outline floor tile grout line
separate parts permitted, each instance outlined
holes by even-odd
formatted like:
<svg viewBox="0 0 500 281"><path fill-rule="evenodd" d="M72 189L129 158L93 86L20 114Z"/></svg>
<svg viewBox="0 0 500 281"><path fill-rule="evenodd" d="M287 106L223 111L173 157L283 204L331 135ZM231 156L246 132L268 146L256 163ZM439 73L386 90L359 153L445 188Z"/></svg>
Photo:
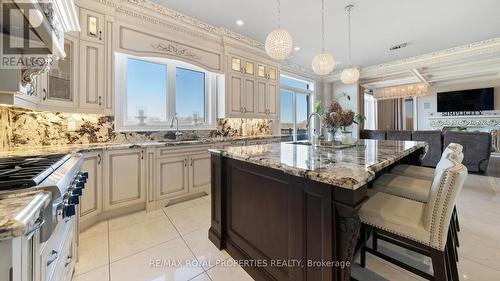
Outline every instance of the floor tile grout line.
<svg viewBox="0 0 500 281"><path fill-rule="evenodd" d="M181 238L184 243L189 250L197 261L201 264L200 261L194 252L185 240L183 236L179 231L171 219L166 213L163 209L163 211L171 223L176 231L177 231ZM204 274L205 272L208 276L208 274L205 270L203 266L200 266L203 271ZM196 277L200 275L198 275L192 278L191 279L195 278ZM209 279L212 280L210 277L209 275Z"/></svg>
<svg viewBox="0 0 500 281"><path fill-rule="evenodd" d="M494 268L488 265L486 265L480 262L475 260L468 257L462 256L459 257L467 260L470 262L473 262L488 268L497 272L500 272L500 270L498 268ZM459 265L461 264L457 263L458 266L461 266Z"/></svg>
<svg viewBox="0 0 500 281"><path fill-rule="evenodd" d="M110 229L109 223L109 219L106 219L107 227L108 245L108 277L108 281L111 281L111 259L110 242L110 234L109 227Z"/></svg>
<svg viewBox="0 0 500 281"><path fill-rule="evenodd" d="M124 256L114 261L111 261L110 259L110 265L117 262L135 255L151 249L153 248L161 245L172 241L181 237L174 237L168 240L164 241L161 242L148 247L140 250L131 254ZM111 257L110 258L111 260Z"/></svg>

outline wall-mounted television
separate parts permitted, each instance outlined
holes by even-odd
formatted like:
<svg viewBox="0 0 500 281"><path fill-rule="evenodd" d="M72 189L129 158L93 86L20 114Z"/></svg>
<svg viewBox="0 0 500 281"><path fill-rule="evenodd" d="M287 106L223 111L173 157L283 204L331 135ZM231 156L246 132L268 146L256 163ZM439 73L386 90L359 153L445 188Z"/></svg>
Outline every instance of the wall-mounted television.
<svg viewBox="0 0 500 281"><path fill-rule="evenodd" d="M437 112L475 111L479 111L494 110L494 88L484 88L480 89L474 89L457 91L447 92L443 92L437 93Z"/></svg>

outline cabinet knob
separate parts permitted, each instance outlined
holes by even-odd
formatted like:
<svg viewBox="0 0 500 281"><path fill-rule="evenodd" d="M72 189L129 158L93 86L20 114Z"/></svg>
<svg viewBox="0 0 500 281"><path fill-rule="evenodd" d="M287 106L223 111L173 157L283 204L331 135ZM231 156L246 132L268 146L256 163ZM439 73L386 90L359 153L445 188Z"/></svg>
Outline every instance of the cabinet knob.
<svg viewBox="0 0 500 281"><path fill-rule="evenodd" d="M102 104L102 98L100 95L98 98L98 105L101 106Z"/></svg>

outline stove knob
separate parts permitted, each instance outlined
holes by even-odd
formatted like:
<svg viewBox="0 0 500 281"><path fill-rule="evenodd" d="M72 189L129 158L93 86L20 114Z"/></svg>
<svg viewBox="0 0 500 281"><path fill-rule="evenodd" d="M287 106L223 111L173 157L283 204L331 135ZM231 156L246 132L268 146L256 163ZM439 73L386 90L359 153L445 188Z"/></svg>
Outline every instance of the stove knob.
<svg viewBox="0 0 500 281"><path fill-rule="evenodd" d="M81 196L82 194L82 188L79 188L78 187L74 188L71 192L71 196Z"/></svg>
<svg viewBox="0 0 500 281"><path fill-rule="evenodd" d="M79 195L70 195L67 200L69 204L79 204Z"/></svg>
<svg viewBox="0 0 500 281"><path fill-rule="evenodd" d="M76 208L74 204L65 204L63 208L63 218L66 218L74 216L76 213Z"/></svg>
<svg viewBox="0 0 500 281"><path fill-rule="evenodd" d="M85 188L85 182L80 181L76 181L74 184L76 188Z"/></svg>
<svg viewBox="0 0 500 281"><path fill-rule="evenodd" d="M85 179L85 182L88 178L88 172L82 172L79 174L79 178L84 179Z"/></svg>

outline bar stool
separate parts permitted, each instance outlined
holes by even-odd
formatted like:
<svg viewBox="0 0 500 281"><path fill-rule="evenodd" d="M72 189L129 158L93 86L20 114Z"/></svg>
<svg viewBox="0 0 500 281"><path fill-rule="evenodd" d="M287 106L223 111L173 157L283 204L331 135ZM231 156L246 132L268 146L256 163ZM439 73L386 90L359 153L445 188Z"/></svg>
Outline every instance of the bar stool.
<svg viewBox="0 0 500 281"><path fill-rule="evenodd" d="M461 164L464 157L462 151L463 147L459 144L454 143L450 143L444 151L440 160L435 169L423 167L402 164L395 167L391 170L389 174L385 174L379 177L373 184L373 188L370 194L377 192L383 192L408 199L424 203L427 203L433 179L439 171L446 167L446 163L445 159L449 156ZM451 227L453 238L453 244L459 248L459 242L458 233L460 230L456 207L453 208ZM375 235L375 245L377 238ZM456 257L458 258L458 251Z"/></svg>
<svg viewBox="0 0 500 281"><path fill-rule="evenodd" d="M362 224L361 266L366 267L366 251L429 280L458 280L458 273L455 254L451 244L452 238L449 229L454 204L467 176L467 168L460 163L446 156L443 164L445 168L437 173L433 181L428 201L424 203L381 192L377 193L365 202L361 208L359 214ZM431 257L434 275L429 274L391 257L379 252L374 244L370 249L366 244L368 232L381 236L386 241L427 256Z"/></svg>

